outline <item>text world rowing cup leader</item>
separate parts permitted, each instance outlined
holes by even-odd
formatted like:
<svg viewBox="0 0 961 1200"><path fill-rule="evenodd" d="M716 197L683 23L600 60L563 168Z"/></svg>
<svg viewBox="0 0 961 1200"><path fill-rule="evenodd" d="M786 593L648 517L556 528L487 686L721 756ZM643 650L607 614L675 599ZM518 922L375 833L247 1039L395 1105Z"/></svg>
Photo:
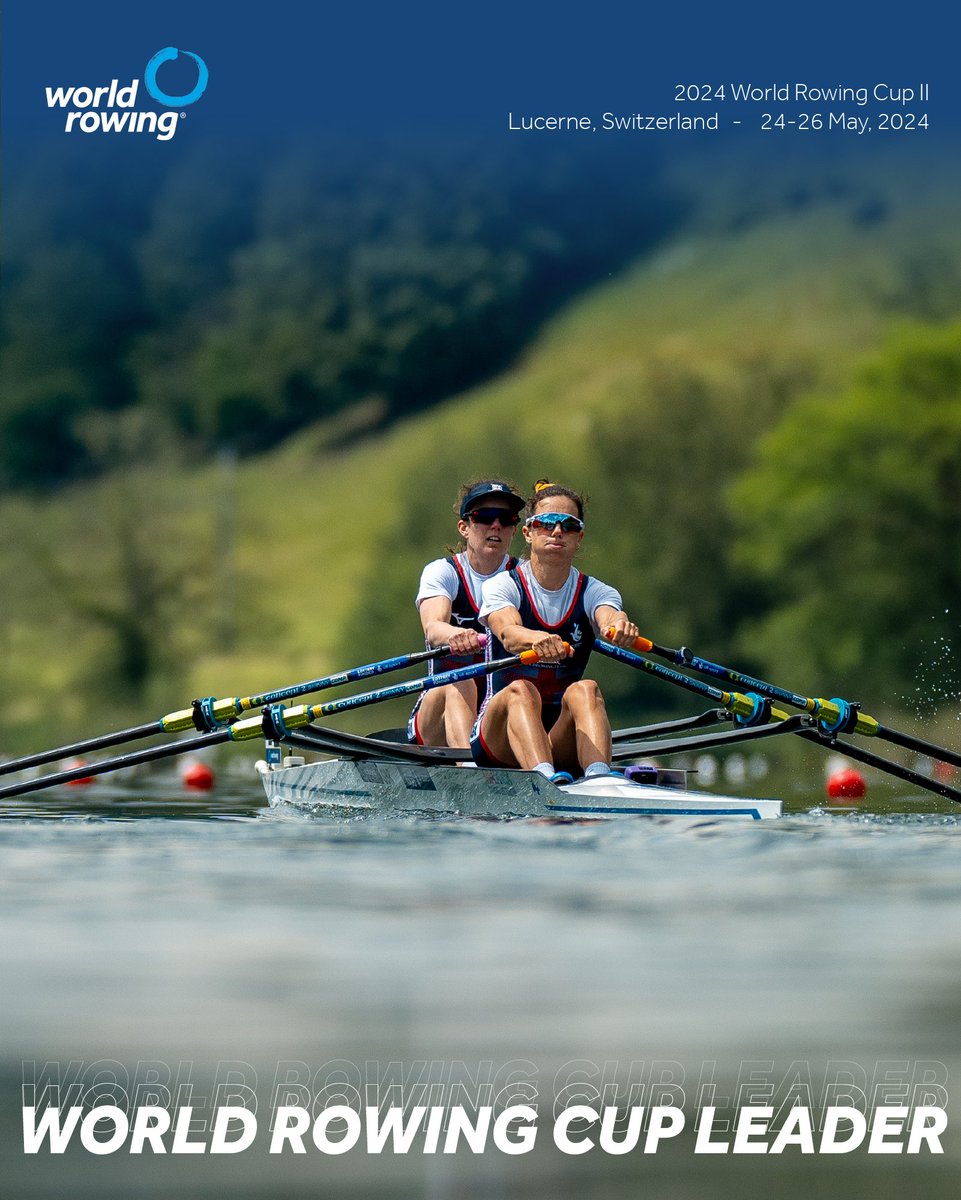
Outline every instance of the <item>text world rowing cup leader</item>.
<svg viewBox="0 0 961 1200"><path fill-rule="evenodd" d="M368 1154L485 1152L489 1148L511 1156L532 1151L537 1135L537 1110L528 1105L514 1105L495 1112L491 1105L470 1110L460 1106L368 1107L361 1112L344 1105L331 1105L314 1114L300 1106L277 1106L269 1122L269 1154L307 1154L310 1147L331 1156L357 1149ZM707 1105L695 1115L694 1154L847 1154L863 1146L869 1154L943 1154L940 1137L948 1125L945 1109L929 1106L881 1106L867 1115L852 1107L834 1105L819 1112L799 1105L789 1110L775 1131L773 1106L736 1109L732 1123L716 1118L716 1108ZM194 1109L188 1105L171 1111L157 1106L138 1106L130 1115L118 1106L106 1104L89 1108L23 1107L24 1154L64 1154L74 1137L88 1154L105 1155L125 1150L132 1154L237 1154L253 1146L259 1124L253 1111L236 1105L216 1108L206 1137L207 1122L194 1120ZM661 1143L678 1137L686 1127L685 1110L674 1106L594 1107L576 1104L559 1112L551 1132L556 1149L569 1156L599 1151L617 1156L639 1149L646 1154L656 1153Z"/></svg>

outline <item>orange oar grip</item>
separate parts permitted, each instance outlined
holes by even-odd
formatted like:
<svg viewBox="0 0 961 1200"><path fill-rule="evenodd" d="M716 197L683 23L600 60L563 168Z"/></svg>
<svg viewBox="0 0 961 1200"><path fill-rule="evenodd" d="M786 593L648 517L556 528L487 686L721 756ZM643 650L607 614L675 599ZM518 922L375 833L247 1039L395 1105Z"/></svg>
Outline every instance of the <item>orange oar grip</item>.
<svg viewBox="0 0 961 1200"><path fill-rule="evenodd" d="M632 644L632 649L639 652L648 652L653 649L654 643L649 639L639 635ZM606 635L608 639L612 638L615 632L614 628L612 627L607 630Z"/></svg>
<svg viewBox="0 0 961 1200"><path fill-rule="evenodd" d="M534 648L520 652L519 658L522 664L527 665L531 665L539 661L540 656ZM570 644L565 642L564 645L569 656L571 652L571 648Z"/></svg>

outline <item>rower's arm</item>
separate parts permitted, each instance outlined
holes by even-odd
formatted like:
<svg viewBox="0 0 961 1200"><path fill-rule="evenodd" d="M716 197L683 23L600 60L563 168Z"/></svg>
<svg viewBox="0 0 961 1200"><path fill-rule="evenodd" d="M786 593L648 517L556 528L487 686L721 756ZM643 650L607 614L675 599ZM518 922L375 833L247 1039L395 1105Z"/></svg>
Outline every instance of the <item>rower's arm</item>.
<svg viewBox="0 0 961 1200"><path fill-rule="evenodd" d="M528 629L523 626L520 612L515 607L506 607L490 613L486 618L488 626L509 654L519 654L526 650L537 649L539 659L547 662L558 661L568 656L570 648L559 636L542 631Z"/></svg>
<svg viewBox="0 0 961 1200"><path fill-rule="evenodd" d="M432 647L449 645L455 654L477 653L482 648L476 630L462 627L452 622L452 603L448 596L438 595L425 598L419 605L419 614L428 645Z"/></svg>
<svg viewBox="0 0 961 1200"><path fill-rule="evenodd" d="M639 630L624 611L615 609L612 605L601 604L594 610L594 621L597 631L609 641L617 645L629 648L633 646L634 641L639 635Z"/></svg>

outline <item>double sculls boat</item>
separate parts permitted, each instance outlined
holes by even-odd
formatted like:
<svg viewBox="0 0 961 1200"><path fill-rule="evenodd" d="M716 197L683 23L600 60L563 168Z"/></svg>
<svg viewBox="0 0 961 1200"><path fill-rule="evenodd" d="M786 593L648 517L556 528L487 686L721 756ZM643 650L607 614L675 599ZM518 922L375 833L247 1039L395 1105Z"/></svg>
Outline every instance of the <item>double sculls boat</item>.
<svg viewBox="0 0 961 1200"><path fill-rule="evenodd" d="M308 763L289 757L282 766L269 766L264 760L258 765L270 805L292 805L315 814L359 816L415 815L431 817L597 819L617 817L668 817L768 819L782 815L781 800L719 796L687 789L687 771L649 768L644 781L615 774L582 778L570 784L555 784L538 772L495 768L474 768L381 759L337 759Z"/></svg>

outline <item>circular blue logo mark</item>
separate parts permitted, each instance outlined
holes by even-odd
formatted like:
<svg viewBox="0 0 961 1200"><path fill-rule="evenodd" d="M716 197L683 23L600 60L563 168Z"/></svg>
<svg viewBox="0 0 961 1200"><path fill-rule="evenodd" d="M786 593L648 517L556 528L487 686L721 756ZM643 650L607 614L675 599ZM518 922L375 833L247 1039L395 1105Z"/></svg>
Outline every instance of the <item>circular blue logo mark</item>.
<svg viewBox="0 0 961 1200"><path fill-rule="evenodd" d="M163 63L177 59L181 51L172 47L166 47L155 54L147 64L144 77L147 90L153 99L169 107L183 107L194 103L203 94L208 82L208 68L199 56L188 51L181 52L194 60L197 66L198 74L197 83L189 93L178 96L169 95L161 89L157 81L157 73Z"/></svg>

